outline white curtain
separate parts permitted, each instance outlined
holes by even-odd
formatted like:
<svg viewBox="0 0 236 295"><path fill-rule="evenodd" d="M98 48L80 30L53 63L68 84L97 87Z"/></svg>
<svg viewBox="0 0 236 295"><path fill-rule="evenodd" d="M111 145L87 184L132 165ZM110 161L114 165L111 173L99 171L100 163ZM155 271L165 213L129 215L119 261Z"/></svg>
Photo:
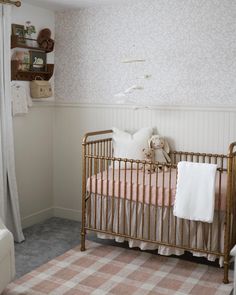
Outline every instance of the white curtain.
<svg viewBox="0 0 236 295"><path fill-rule="evenodd" d="M11 57L10 46L11 24L11 6L0 4L0 217L9 230L13 233L16 242L20 242L24 240L21 224L16 178L15 171L14 146L12 116L11 108L10 69L10 61Z"/></svg>

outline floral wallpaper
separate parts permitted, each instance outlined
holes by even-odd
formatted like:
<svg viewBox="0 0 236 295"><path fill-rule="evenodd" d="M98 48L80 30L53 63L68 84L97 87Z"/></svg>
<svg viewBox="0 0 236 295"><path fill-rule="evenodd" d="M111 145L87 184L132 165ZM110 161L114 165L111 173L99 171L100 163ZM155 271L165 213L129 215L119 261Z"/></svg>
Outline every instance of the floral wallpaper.
<svg viewBox="0 0 236 295"><path fill-rule="evenodd" d="M227 106L236 105L236 1L228 0L136 0L123 3L56 13L56 77L56 100L63 102L94 103L131 103L149 105L210 105ZM124 63L125 60L133 61L137 59L143 61Z"/></svg>

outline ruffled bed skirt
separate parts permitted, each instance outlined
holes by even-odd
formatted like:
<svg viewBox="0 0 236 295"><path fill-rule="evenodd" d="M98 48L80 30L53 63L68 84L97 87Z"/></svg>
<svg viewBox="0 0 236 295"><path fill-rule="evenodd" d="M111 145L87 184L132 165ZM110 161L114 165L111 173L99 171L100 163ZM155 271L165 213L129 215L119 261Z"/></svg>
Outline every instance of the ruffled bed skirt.
<svg viewBox="0 0 236 295"><path fill-rule="evenodd" d="M173 207L157 207L127 200L92 194L87 207L87 227L115 233L113 235L101 233L96 234L98 237L104 239L114 239L118 242L128 241L130 247L137 247L143 250L155 250L162 255L182 255L185 251L179 248L160 245L153 243L136 240L131 237L166 243L175 246L182 246L207 251L211 251L223 253L224 241L224 227L225 213L221 211L215 211L213 223L211 224L180 219L173 216ZM219 265L223 267L223 257L211 254L189 250L194 256L205 257L210 261L214 261L219 257ZM130 236L131 238L126 238L114 235L117 233Z"/></svg>

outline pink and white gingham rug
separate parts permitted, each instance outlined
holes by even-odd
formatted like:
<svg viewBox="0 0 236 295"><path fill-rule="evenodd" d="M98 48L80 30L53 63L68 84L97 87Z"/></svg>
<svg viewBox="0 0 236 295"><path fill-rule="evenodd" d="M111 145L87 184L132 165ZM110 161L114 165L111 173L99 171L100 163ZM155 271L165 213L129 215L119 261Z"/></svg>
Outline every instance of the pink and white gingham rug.
<svg viewBox="0 0 236 295"><path fill-rule="evenodd" d="M87 294L94 295L110 294L135 295L184 295L188 294L195 295L229 295L232 289L232 272L230 272L230 279L231 283L227 285L222 284L223 270L214 267L181 260L177 258L154 255L144 252L138 251L112 246L102 245L92 242L86 242L87 250L83 252L77 247L56 258L12 283L7 288L3 294L6 295L43 295L47 294L56 295L83 295Z"/></svg>

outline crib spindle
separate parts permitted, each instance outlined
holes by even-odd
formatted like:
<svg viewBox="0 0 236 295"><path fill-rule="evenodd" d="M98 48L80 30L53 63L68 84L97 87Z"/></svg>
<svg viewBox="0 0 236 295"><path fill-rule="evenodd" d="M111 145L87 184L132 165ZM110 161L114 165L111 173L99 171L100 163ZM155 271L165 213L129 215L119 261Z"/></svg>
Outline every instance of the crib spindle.
<svg viewBox="0 0 236 295"><path fill-rule="evenodd" d="M117 232L119 235L120 231L120 203L121 199L120 201L121 197L121 159L118 159L118 208L117 219L118 217L117 224Z"/></svg>
<svg viewBox="0 0 236 295"><path fill-rule="evenodd" d="M151 200L152 194L152 171L150 171L149 174L149 185L148 183L149 189L149 196L148 211L148 240L150 240L151 234L151 202L152 198Z"/></svg>
<svg viewBox="0 0 236 295"><path fill-rule="evenodd" d="M161 242L163 242L163 225L164 227L163 223L165 203L165 192L163 188L165 187L165 174L164 167L162 167L162 173L161 171L162 175L162 203L161 218Z"/></svg>
<svg viewBox="0 0 236 295"><path fill-rule="evenodd" d="M136 178L136 184L137 182L136 189L136 216L135 221L136 219L135 226L135 238L139 237L138 236L138 225L139 221L138 214L139 198L139 174L140 166L138 161L137 163Z"/></svg>
<svg viewBox="0 0 236 295"><path fill-rule="evenodd" d="M115 202L115 160L113 160L112 163L112 207L111 222L111 229L113 233L114 231L114 218Z"/></svg>
<svg viewBox="0 0 236 295"><path fill-rule="evenodd" d="M99 153L100 151L99 152L100 147L99 149L100 142L95 142L96 152L96 157L100 156L99 155Z"/></svg>
<svg viewBox="0 0 236 295"><path fill-rule="evenodd" d="M159 176L158 171L158 166L155 166L156 171L155 175L156 173L156 183L155 188L156 188L155 205L155 218L154 235L154 240L157 241L157 233L159 233L157 225L157 213L159 208L158 204L159 194L159 186L158 181L159 177L157 176Z"/></svg>
<svg viewBox="0 0 236 295"><path fill-rule="evenodd" d="M109 178L110 180L109 175L109 163L107 157L105 161L106 165L106 181L107 179L106 184L106 222L105 226L106 228L106 232L108 229L108 214L109 198L109 181L110 183ZM107 143L106 144L107 146Z"/></svg>
<svg viewBox="0 0 236 295"><path fill-rule="evenodd" d="M95 175L95 189L94 204L95 202L94 207L94 228L97 229L97 195L98 183L97 172ZM95 164L97 170L97 158L95 158Z"/></svg>
<svg viewBox="0 0 236 295"><path fill-rule="evenodd" d="M188 222L188 246L190 249L191 245L191 220L186 221Z"/></svg>
<svg viewBox="0 0 236 295"><path fill-rule="evenodd" d="M101 158L99 162L100 162L100 163L99 167L100 165L101 182L101 188L100 203L100 230L103 230L103 225L102 227L103 223L103 200L104 196L103 198L104 192L103 194L104 188L104 184L103 169L103 159Z"/></svg>
<svg viewBox="0 0 236 295"><path fill-rule="evenodd" d="M89 183L90 189L89 194L88 211L89 221L88 219L89 227L91 227L91 217L92 219L91 210L91 205L92 199L91 201L92 195L92 177L93 173L92 168L93 168L92 164L93 164L92 160L93 160L91 155L89 159L89 166L88 164L89 170ZM92 145L89 145L89 154L92 154Z"/></svg>
<svg viewBox="0 0 236 295"><path fill-rule="evenodd" d="M132 210L133 202L133 161L131 161L130 166L130 203L129 201L130 210L129 215L130 213L129 228L129 235L132 236L132 218L133 214Z"/></svg>
<svg viewBox="0 0 236 295"><path fill-rule="evenodd" d="M123 233L125 236L126 232L126 209L127 193L127 160L125 160L124 178L124 193L123 208Z"/></svg>
<svg viewBox="0 0 236 295"><path fill-rule="evenodd" d="M172 173L171 167L167 168L169 169L169 186L168 191L169 195L168 206L168 231L167 242L170 243L170 221L171 205L172 192L171 185L171 171Z"/></svg>
<svg viewBox="0 0 236 295"><path fill-rule="evenodd" d="M144 211L145 197L145 183L146 165L144 161L143 164L143 180L142 184L143 188L143 193L142 208L142 239L144 239L144 233L145 217Z"/></svg>
<svg viewBox="0 0 236 295"><path fill-rule="evenodd" d="M195 226L195 247L197 250L198 246L198 229L199 225L198 227L198 221L196 221L194 222Z"/></svg>

